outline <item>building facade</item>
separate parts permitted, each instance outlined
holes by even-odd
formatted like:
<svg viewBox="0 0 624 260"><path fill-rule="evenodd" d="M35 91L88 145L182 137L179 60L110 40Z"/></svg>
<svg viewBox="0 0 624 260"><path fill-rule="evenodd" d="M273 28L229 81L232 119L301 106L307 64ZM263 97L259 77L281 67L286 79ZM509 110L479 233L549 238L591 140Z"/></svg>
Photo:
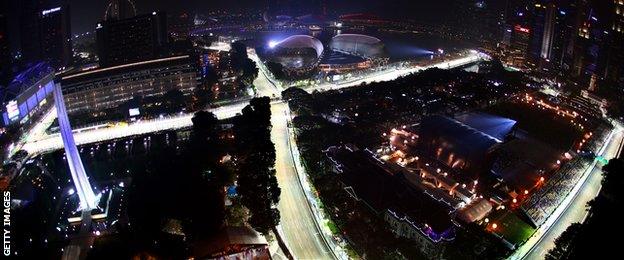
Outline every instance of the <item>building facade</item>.
<svg viewBox="0 0 624 260"><path fill-rule="evenodd" d="M120 20L111 19L98 23L96 27L96 32L97 50L100 66L104 67L130 63L145 60L159 58L166 50L168 40L167 35L166 13L162 12L153 12L153 13Z"/></svg>
<svg viewBox="0 0 624 260"><path fill-rule="evenodd" d="M11 7L18 17L16 26L19 34L19 57L25 64L46 61L55 69L59 69L70 64L72 60L72 42L69 4L64 0L26 0L22 1L17 1Z"/></svg>
<svg viewBox="0 0 624 260"><path fill-rule="evenodd" d="M79 72L67 75L60 76L68 114L89 113L96 116L104 110L116 108L136 96L144 97L159 96L171 90L179 90L185 94L190 94L199 83L195 59L187 55L150 60Z"/></svg>
<svg viewBox="0 0 624 260"><path fill-rule="evenodd" d="M16 124L23 125L28 125L40 116L49 105L54 103L50 100L54 85L54 69L47 64L42 62L26 69L15 77L7 87L0 89L0 97L2 104L2 124L5 126Z"/></svg>
<svg viewBox="0 0 624 260"><path fill-rule="evenodd" d="M610 9L612 17L611 34L611 40L609 46L609 53L606 66L605 77L606 79L619 85L620 88L624 88L624 0L612 0L613 4Z"/></svg>

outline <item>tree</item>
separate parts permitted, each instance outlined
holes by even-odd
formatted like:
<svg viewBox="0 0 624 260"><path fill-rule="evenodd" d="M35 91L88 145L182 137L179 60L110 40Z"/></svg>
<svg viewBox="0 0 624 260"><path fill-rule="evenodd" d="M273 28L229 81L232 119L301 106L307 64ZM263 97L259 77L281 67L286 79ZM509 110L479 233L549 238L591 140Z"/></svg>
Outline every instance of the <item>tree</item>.
<svg viewBox="0 0 624 260"><path fill-rule="evenodd" d="M212 93L212 89L214 85L218 82L218 76L213 68L207 70L206 75L204 76L201 84L195 88L193 95L194 95L193 110L200 110L204 108L209 103Z"/></svg>
<svg viewBox="0 0 624 260"><path fill-rule="evenodd" d="M266 63L266 65L269 71L274 75L276 79L284 79L286 78L286 74L285 74L283 65L279 63L270 61Z"/></svg>
<svg viewBox="0 0 624 260"><path fill-rule="evenodd" d="M182 92L178 89L174 89L169 91L168 91L163 95L164 107L167 113L172 113L179 112L184 106L184 96Z"/></svg>
<svg viewBox="0 0 624 260"><path fill-rule="evenodd" d="M236 136L239 161L238 191L241 197L242 204L249 209L251 214L249 222L253 228L262 233L266 234L279 223L279 210L275 207L278 202L281 191L277 183L274 166L275 162L275 148L270 139L271 118L270 101L269 97L253 98L249 105L244 108L241 115L234 120L234 129Z"/></svg>
<svg viewBox="0 0 624 260"><path fill-rule="evenodd" d="M582 224L578 223L574 223L568 227L555 241L555 247L547 252L549 253L545 257L546 260L551 260L568 259L569 254L574 241L577 236L580 232L582 228Z"/></svg>
<svg viewBox="0 0 624 260"><path fill-rule="evenodd" d="M573 224L556 240L554 248L548 252L547 259L585 259L602 255L608 256L617 254L619 249L619 240L612 238L624 231L623 227L618 224L620 220L620 210L624 203L624 192L621 188L624 184L624 178L622 174L624 171L624 162L620 159L612 159L603 168L603 185L601 191L597 197L589 203L591 213L587 219L583 224Z"/></svg>

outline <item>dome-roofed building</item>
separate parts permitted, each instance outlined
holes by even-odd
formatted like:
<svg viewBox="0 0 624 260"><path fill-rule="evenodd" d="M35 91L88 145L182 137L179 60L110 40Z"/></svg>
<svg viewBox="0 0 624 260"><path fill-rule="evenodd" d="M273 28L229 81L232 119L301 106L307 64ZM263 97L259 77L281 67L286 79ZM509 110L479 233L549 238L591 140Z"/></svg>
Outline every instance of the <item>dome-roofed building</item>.
<svg viewBox="0 0 624 260"><path fill-rule="evenodd" d="M273 42L269 44L271 60L280 64L288 69L295 69L315 67L318 63L324 50L323 44L316 38L306 35L295 35L278 42Z"/></svg>
<svg viewBox="0 0 624 260"><path fill-rule="evenodd" d="M384 50L384 46L380 39L371 36L358 34L341 34L332 38L330 44L330 48L335 51L347 53L367 58L378 58L384 56L385 52Z"/></svg>

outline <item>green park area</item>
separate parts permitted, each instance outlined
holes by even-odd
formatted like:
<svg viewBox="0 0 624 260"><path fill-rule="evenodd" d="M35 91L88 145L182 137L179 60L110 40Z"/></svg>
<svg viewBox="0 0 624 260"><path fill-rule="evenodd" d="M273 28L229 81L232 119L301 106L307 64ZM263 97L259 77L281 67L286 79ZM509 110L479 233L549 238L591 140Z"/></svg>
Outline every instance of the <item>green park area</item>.
<svg viewBox="0 0 624 260"><path fill-rule="evenodd" d="M509 242L517 246L523 243L534 233L535 229L527 223L521 219L514 213L510 211L505 211L500 217L495 220L498 226L495 233L502 237Z"/></svg>

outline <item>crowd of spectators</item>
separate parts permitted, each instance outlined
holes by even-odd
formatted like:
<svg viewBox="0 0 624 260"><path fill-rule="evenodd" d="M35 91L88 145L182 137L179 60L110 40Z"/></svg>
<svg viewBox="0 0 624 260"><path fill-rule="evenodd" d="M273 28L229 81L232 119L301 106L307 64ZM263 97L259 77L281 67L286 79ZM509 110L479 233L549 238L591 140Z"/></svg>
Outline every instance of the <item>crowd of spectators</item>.
<svg viewBox="0 0 624 260"><path fill-rule="evenodd" d="M545 183L545 185L530 197L522 206L523 210L532 221L534 225L539 226L543 224L546 220L556 209L559 206L566 196L578 182L590 162L590 160L581 157L577 157L561 167L559 170L554 173L549 181Z"/></svg>

